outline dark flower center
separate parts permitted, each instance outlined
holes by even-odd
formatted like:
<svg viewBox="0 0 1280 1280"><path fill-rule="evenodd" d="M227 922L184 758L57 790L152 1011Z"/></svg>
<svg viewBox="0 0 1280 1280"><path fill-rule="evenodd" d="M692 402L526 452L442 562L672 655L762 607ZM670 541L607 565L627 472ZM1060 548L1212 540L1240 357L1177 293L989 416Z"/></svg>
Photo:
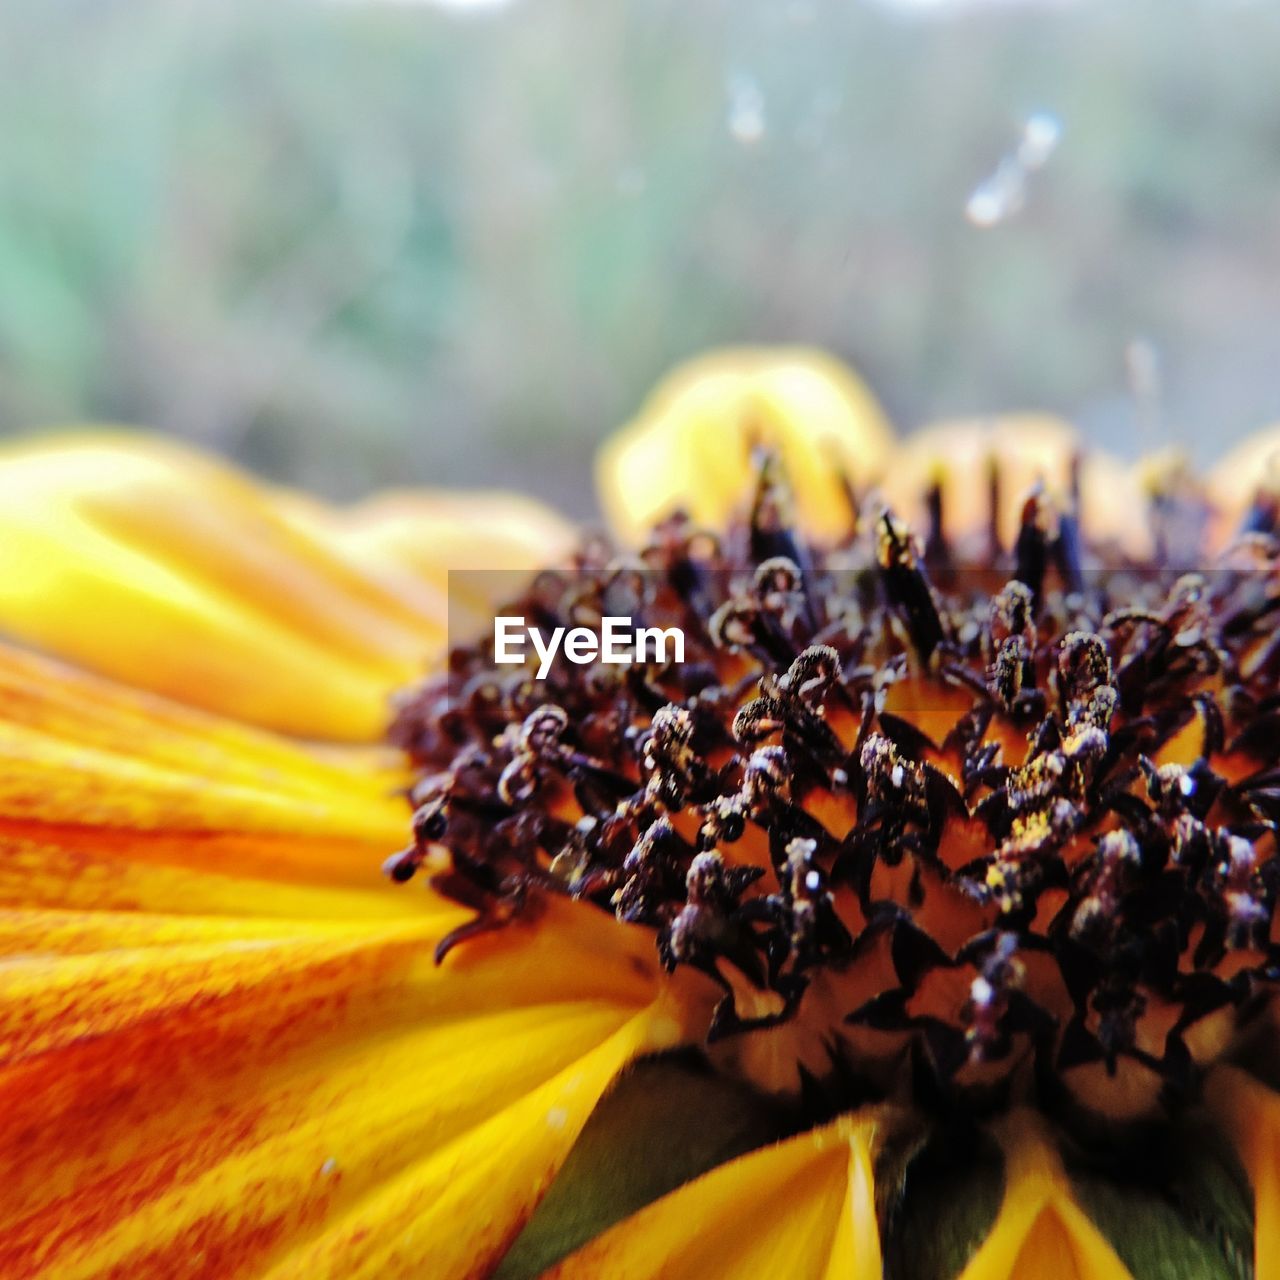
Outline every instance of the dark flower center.
<svg viewBox="0 0 1280 1280"><path fill-rule="evenodd" d="M1280 818L1280 559L1270 531L1250 530L1210 568L1187 574L1171 564L1168 530L1195 527L1196 511L1155 506L1158 552L1145 563L1085 542L1073 518L1032 494L1008 556L980 534L971 548L944 540L938 497L923 546L887 511L862 518L838 546L808 547L791 529L784 492L766 465L750 518L718 539L673 518L630 560L601 542L585 547L569 570L543 573L505 613L568 628L623 614L648 627L683 629L684 663L583 667L558 657L545 681L495 663L492 643L455 649L447 671L403 697L393 736L418 766L412 844L387 864L396 881L427 865L437 888L477 913L440 948L536 909L542 895L565 894L652 929L664 965L700 968L725 991L706 1033L711 1059L779 1092L830 1098L833 1105L906 1094L942 1107L1003 1105L1014 1095L1085 1118L1142 1119L1195 1095L1203 1066L1240 1046L1275 983L1276 820Z"/></svg>

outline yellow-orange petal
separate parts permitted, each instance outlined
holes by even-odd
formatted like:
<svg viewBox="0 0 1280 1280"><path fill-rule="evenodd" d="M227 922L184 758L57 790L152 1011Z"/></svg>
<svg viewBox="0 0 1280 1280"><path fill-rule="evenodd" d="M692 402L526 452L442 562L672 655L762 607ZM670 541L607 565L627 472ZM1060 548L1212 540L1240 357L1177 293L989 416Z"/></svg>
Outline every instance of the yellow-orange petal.
<svg viewBox="0 0 1280 1280"><path fill-rule="evenodd" d="M1062 1164L1039 1119L1032 1112L1014 1112L1002 1125L999 1135L1006 1159L1004 1198L992 1230L962 1272L960 1280L1131 1280L1128 1270L1076 1201Z"/></svg>
<svg viewBox="0 0 1280 1280"><path fill-rule="evenodd" d="M378 869L385 856L404 842L407 813L399 768L378 749L323 751L226 720L0 645L0 911L151 911L163 914L343 918L367 914L389 918L421 914L420 895L390 893Z"/></svg>
<svg viewBox="0 0 1280 1280"><path fill-rule="evenodd" d="M881 477L892 447L892 431L872 394L847 368L829 356L805 348L733 349L712 353L678 368L650 396L635 419L603 446L598 458L597 479L606 513L623 538L636 542L658 519L682 508L701 524L719 528L749 500L753 475L752 447L763 444L779 452L795 494L799 526L820 539L845 532L851 519L846 485L863 486Z"/></svg>
<svg viewBox="0 0 1280 1280"><path fill-rule="evenodd" d="M1204 1096L1217 1120L1231 1140L1247 1173L1253 1192L1255 1229L1254 1234L1255 1280L1280 1280L1280 1095L1242 1070L1229 1066L1218 1066L1212 1071L1205 1085Z"/></svg>
<svg viewBox="0 0 1280 1280"><path fill-rule="evenodd" d="M501 1252L518 1231L601 1092L634 1054L671 1042L679 1027L662 1009L650 942L614 925L602 932L587 909L571 909L552 931L515 926L433 963L432 946L451 909L428 921L333 923L276 937L270 922L249 923L237 944L162 945L71 955L39 953L7 963L0 981L0 1271L6 1278L209 1277L264 1273L313 1276L470 1275Z"/></svg>
<svg viewBox="0 0 1280 1280"><path fill-rule="evenodd" d="M489 1274L550 1184L598 1099L616 1076L639 1052L656 1047L649 1036L650 1014L641 1014L538 1088L529 1091L453 1141L429 1151L330 1228L303 1247L290 1250L268 1274L267 1280L414 1280L425 1275L450 1280ZM520 1056L521 1046L493 1044L486 1051ZM532 1036L546 1036L544 1027L531 1028Z"/></svg>
<svg viewBox="0 0 1280 1280"><path fill-rule="evenodd" d="M428 654L444 642L448 608L437 580L452 564L471 569L518 549L519 568L533 558L534 516L523 505L508 514L499 496L427 498L309 522L296 517L307 503L254 483L220 462L168 441L122 434L69 436L0 449L0 633L85 667L186 703L301 737L351 741L376 740L389 722L389 693L419 676Z"/></svg>
<svg viewBox="0 0 1280 1280"><path fill-rule="evenodd" d="M385 581L399 596L415 602L424 613L439 618L447 608L451 643L459 643L490 620L496 606L513 597L530 572L563 564L579 537L573 525L533 499L498 492L390 491L347 508L331 508L293 494L280 495L281 511L296 526L328 543L375 580Z"/></svg>
<svg viewBox="0 0 1280 1280"><path fill-rule="evenodd" d="M75 436L9 446L0 453L0 629L21 641L140 687L301 736L344 739L375 738L385 725L387 690L411 678L430 637L418 615L323 545L304 537L279 517L266 494L230 468L166 441L123 436Z"/></svg>
<svg viewBox="0 0 1280 1280"><path fill-rule="evenodd" d="M989 528L992 468L998 473L999 505L996 524L1002 547L1014 546L1026 497L1038 483L1063 507L1070 499L1072 466L1079 466L1082 527L1093 540L1113 540L1136 554L1146 548L1145 505L1136 476L1114 457L1099 450L1086 450L1075 428L1059 418L1041 414L1014 414L938 423L913 433L900 444L882 487L891 507L919 527L925 518L925 497L934 484L941 488L944 531L949 538L961 538Z"/></svg>
<svg viewBox="0 0 1280 1280"><path fill-rule="evenodd" d="M499 1253L519 1230L600 1093L632 1056L682 1039L682 1007L670 1001L648 931L625 928L589 906L556 900L528 919L434 959L435 944L471 914L428 891L392 888L379 873L381 858L401 840L408 810L382 752L311 748L24 654L0 648L0 1099L0 1276L134 1280L257 1275L307 1259L300 1275L470 1274L479 1248ZM485 1230L440 1259L429 1242L457 1226L457 1194L488 1195Z"/></svg>
<svg viewBox="0 0 1280 1280"><path fill-rule="evenodd" d="M547 1280L589 1280L606 1275L615 1280L701 1280L711 1276L803 1276L823 1280L881 1280L882 1262L874 1193L873 1162L879 1139L880 1117L872 1111L845 1117L828 1126L736 1159L683 1186L618 1224L547 1272Z"/></svg>

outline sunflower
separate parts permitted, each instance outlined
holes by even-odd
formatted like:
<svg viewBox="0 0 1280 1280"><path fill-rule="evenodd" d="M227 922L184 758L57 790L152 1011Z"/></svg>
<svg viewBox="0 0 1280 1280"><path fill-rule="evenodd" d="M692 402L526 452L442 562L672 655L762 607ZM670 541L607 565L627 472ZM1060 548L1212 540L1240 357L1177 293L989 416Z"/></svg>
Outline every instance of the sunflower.
<svg viewBox="0 0 1280 1280"><path fill-rule="evenodd" d="M205 458L148 438L89 436L8 449L0 460L0 680L3 1002L0 1006L0 1274L6 1277L783 1276L810 1277L1268 1277L1280 1264L1280 1072L1276 1072L1275 941L1277 517L1268 442L1203 483L1175 459L1133 470L1080 449L1067 428L1041 421L953 425L901 447L851 375L794 350L718 356L667 385L601 456L601 487L620 540L580 540L542 508L498 495L393 495L344 512L256 484ZM615 611L685 628L687 660L610 669L557 661L545 682L493 660L494 584L513 614L588 623Z"/></svg>

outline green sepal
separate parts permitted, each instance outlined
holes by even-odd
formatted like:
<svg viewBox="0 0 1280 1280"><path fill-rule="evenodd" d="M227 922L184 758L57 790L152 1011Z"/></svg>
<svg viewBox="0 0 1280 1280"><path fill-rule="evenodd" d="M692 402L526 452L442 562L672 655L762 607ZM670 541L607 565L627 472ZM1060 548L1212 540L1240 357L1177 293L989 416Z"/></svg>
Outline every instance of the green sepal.
<svg viewBox="0 0 1280 1280"><path fill-rule="evenodd" d="M1136 1280L1249 1280L1253 1275L1254 1218L1252 1197L1245 1173L1220 1133L1201 1115L1183 1119L1163 1140L1132 1152L1131 1168L1117 1169L1071 1159L1068 1165L1077 1199L1110 1243Z"/></svg>
<svg viewBox="0 0 1280 1280"><path fill-rule="evenodd" d="M990 1231L1003 1197L1003 1162L998 1147L987 1133L967 1125L935 1129L924 1141L895 1161L891 1150L882 1157L877 1172L885 1204L883 1248L887 1280L954 1280Z"/></svg>
<svg viewBox="0 0 1280 1280"><path fill-rule="evenodd" d="M495 1280L531 1280L548 1267L632 1213L693 1178L737 1156L787 1135L787 1117L777 1106L745 1086L712 1074L694 1054L679 1054L647 1060L634 1066L598 1104L554 1183L496 1272Z"/></svg>

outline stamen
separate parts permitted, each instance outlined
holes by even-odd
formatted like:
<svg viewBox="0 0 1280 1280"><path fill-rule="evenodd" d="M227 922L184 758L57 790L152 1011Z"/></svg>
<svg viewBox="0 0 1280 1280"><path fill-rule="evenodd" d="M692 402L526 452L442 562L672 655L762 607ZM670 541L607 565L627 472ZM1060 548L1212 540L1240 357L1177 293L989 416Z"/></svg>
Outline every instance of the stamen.
<svg viewBox="0 0 1280 1280"><path fill-rule="evenodd" d="M765 462L748 522L712 539L673 517L631 563L601 545L585 550L576 572L542 576L506 612L548 619L600 618L608 601L635 600L649 626L684 628L687 661L648 668L558 668L543 685L494 662L491 645L456 650L448 671L402 699L394 736L418 768L410 845L385 864L396 882L425 870L440 891L475 910L474 919L441 943L441 953L560 894L650 930L664 966L705 972L726 993L706 1031L708 1045L772 1036L759 1056L776 1063L794 1043L804 1078L834 1088L856 1076L859 1097L892 1093L910 1050L918 1096L954 1106L1001 1080L1040 1092L1042 1106L1149 1114L1188 1095L1198 1070L1196 1022L1213 1008L1244 1020L1276 983L1280 815L1280 659L1268 656L1280 603L1280 546L1256 536L1231 548L1224 572L1181 576L1159 560L1137 567L1083 541L1073 510L1054 519L1041 492L1027 500L1011 582L992 582L994 559L968 565L944 536L940 490L931 497L926 551L890 512L863 522L834 547L807 547L792 531L777 466ZM1087 1064L1138 1064L1159 1086L1150 1096L1074 1097L1071 1083ZM945 568L946 590L931 583L925 562ZM726 1056L747 1072L752 1052Z"/></svg>
<svg viewBox="0 0 1280 1280"><path fill-rule="evenodd" d="M890 513L886 512L881 517L877 547L877 560L882 574L887 600L903 614L917 654L922 661L927 662L943 638L944 630L919 553L910 534L898 525Z"/></svg>
<svg viewBox="0 0 1280 1280"><path fill-rule="evenodd" d="M1047 526L1047 506L1041 490L1037 488L1024 504L1019 532L1015 548L1015 578L1030 591L1034 612L1037 608L1042 597L1045 575L1049 559L1049 542Z"/></svg>

